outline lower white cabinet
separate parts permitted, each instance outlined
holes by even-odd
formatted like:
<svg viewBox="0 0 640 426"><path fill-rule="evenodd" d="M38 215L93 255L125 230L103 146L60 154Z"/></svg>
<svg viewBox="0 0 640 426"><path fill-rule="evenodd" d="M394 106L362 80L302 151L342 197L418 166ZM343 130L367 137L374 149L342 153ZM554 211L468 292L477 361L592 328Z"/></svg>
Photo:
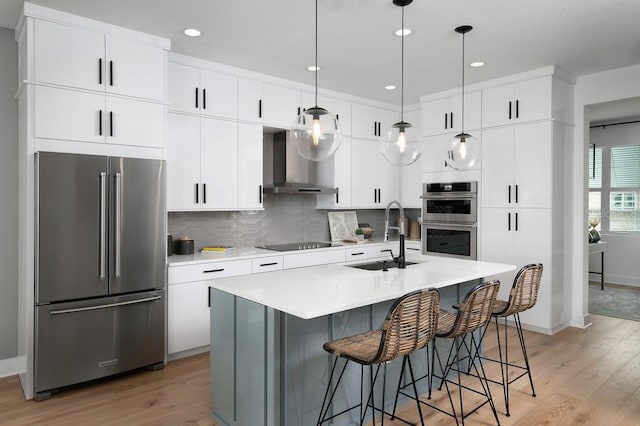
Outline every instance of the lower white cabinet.
<svg viewBox="0 0 640 426"><path fill-rule="evenodd" d="M252 270L252 261L248 259L220 262L214 262L181 266L169 266L168 271L168 303L167 328L168 340L167 349L169 355L208 346L210 342L210 329L209 296L208 283L210 279L250 274Z"/></svg>
<svg viewBox="0 0 640 426"><path fill-rule="evenodd" d="M307 251L299 253L287 254L284 255L284 260L283 269L288 269L302 267L336 263L343 263L345 260L345 252L341 249L335 249L333 250L328 250L324 251L316 250Z"/></svg>

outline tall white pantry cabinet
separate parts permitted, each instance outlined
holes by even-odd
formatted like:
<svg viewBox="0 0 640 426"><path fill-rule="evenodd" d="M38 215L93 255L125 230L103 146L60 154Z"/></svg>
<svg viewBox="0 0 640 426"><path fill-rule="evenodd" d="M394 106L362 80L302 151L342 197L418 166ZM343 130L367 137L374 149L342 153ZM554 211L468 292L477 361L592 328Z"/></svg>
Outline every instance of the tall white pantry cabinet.
<svg viewBox="0 0 640 426"><path fill-rule="evenodd" d="M556 332L566 324L564 308L563 256L564 250L564 145L570 141L573 130L573 77L553 66L501 80L482 90L482 157L480 207L479 260L517 264L517 270L529 263L542 263L544 267L538 300L535 307L521 315L522 322L531 329L549 334ZM516 272L499 277L501 282L500 297L506 300Z"/></svg>
<svg viewBox="0 0 640 426"><path fill-rule="evenodd" d="M19 145L19 265L18 374L27 400L33 398L34 310L34 250L35 238L34 153L44 151L164 159L166 116L166 56L170 46L169 40L65 13L26 2L15 32L19 55L18 69Z"/></svg>

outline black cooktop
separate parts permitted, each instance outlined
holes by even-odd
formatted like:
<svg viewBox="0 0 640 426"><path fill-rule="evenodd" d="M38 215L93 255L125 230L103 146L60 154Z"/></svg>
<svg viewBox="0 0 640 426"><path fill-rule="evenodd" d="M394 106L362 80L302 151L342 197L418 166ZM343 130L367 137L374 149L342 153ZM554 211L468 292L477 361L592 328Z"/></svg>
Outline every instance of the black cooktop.
<svg viewBox="0 0 640 426"><path fill-rule="evenodd" d="M311 249L331 247L332 245L331 243L321 242L302 242L300 243L295 243L275 244L271 245L271 244L256 246L256 248L259 248L276 251L290 251Z"/></svg>

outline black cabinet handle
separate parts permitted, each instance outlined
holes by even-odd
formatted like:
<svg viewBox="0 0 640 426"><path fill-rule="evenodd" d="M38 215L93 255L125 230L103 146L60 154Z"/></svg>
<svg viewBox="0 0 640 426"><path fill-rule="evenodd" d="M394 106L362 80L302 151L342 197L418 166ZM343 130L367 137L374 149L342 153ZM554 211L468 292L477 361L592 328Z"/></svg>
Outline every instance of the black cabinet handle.
<svg viewBox="0 0 640 426"><path fill-rule="evenodd" d="M99 85L102 85L102 58L99 58Z"/></svg>
<svg viewBox="0 0 640 426"><path fill-rule="evenodd" d="M195 88L195 108L197 109L199 106L199 89L197 88Z"/></svg>
<svg viewBox="0 0 640 426"><path fill-rule="evenodd" d="M382 202L381 201L381 190L382 189L378 188L378 203Z"/></svg>
<svg viewBox="0 0 640 426"><path fill-rule="evenodd" d="M258 118L262 118L262 99L260 99L258 103Z"/></svg>
<svg viewBox="0 0 640 426"><path fill-rule="evenodd" d="M407 247L406 249L408 250L419 251L421 250L417 248Z"/></svg>
<svg viewBox="0 0 640 426"><path fill-rule="evenodd" d="M195 185L195 203L198 204L199 202L199 185L197 182Z"/></svg>
<svg viewBox="0 0 640 426"><path fill-rule="evenodd" d="M381 136L381 122L378 122L378 136Z"/></svg>
<svg viewBox="0 0 640 426"><path fill-rule="evenodd" d="M103 127L102 123L103 119L102 114L103 116L103 110L99 110L99 135L101 136L103 133Z"/></svg>
<svg viewBox="0 0 640 426"><path fill-rule="evenodd" d="M374 188L374 203L377 203L377 190L378 189Z"/></svg>
<svg viewBox="0 0 640 426"><path fill-rule="evenodd" d="M206 289L207 290L208 298L208 306L210 309L211 305L211 292L208 286Z"/></svg>
<svg viewBox="0 0 640 426"><path fill-rule="evenodd" d="M366 253L362 252L357 252L355 253L351 253L351 257L352 256L364 255Z"/></svg>
<svg viewBox="0 0 640 426"><path fill-rule="evenodd" d="M263 192L262 185L259 185L259 202L260 204L264 201L262 199L263 195Z"/></svg>
<svg viewBox="0 0 640 426"><path fill-rule="evenodd" d="M110 132L110 136L112 137L114 136L114 132L113 115L113 111L110 111L109 114Z"/></svg>
<svg viewBox="0 0 640 426"><path fill-rule="evenodd" d="M205 182L203 185L203 204L205 204L207 203L206 196L207 198L206 184Z"/></svg>
<svg viewBox="0 0 640 426"><path fill-rule="evenodd" d="M515 185L515 203L518 203L518 185Z"/></svg>
<svg viewBox="0 0 640 426"><path fill-rule="evenodd" d="M109 61L110 75L110 86L113 86L114 75L113 60Z"/></svg>
<svg viewBox="0 0 640 426"><path fill-rule="evenodd" d="M300 115L301 111L301 109L299 106L297 109L297 115Z"/></svg>
<svg viewBox="0 0 640 426"><path fill-rule="evenodd" d="M448 115L446 112L444 115L445 130L448 129Z"/></svg>
<svg viewBox="0 0 640 426"><path fill-rule="evenodd" d="M516 119L519 118L519 100L516 100Z"/></svg>
<svg viewBox="0 0 640 426"><path fill-rule="evenodd" d="M511 185L508 185L508 203L511 203Z"/></svg>
<svg viewBox="0 0 640 426"><path fill-rule="evenodd" d="M374 136L377 136L377 124L374 120Z"/></svg>
<svg viewBox="0 0 640 426"><path fill-rule="evenodd" d="M204 269L203 273L212 273L221 272L225 270L224 268L220 268L222 269L205 270Z"/></svg>
<svg viewBox="0 0 640 426"><path fill-rule="evenodd" d="M203 109L206 109L206 89L203 89Z"/></svg>
<svg viewBox="0 0 640 426"><path fill-rule="evenodd" d="M271 263L266 263L258 265L261 267L272 266L279 264L278 263L278 262L269 262Z"/></svg>
<svg viewBox="0 0 640 426"><path fill-rule="evenodd" d="M515 216L515 231L518 231L518 214L516 211Z"/></svg>
<svg viewBox="0 0 640 426"><path fill-rule="evenodd" d="M454 126L453 119L453 112L450 112L450 127L452 130Z"/></svg>
<svg viewBox="0 0 640 426"><path fill-rule="evenodd" d="M511 214L509 211L508 216L508 231L511 231Z"/></svg>
<svg viewBox="0 0 640 426"><path fill-rule="evenodd" d="M509 101L509 104L508 117L510 121L512 118L512 103L513 102Z"/></svg>
<svg viewBox="0 0 640 426"><path fill-rule="evenodd" d="M340 121L339 120L339 114L336 114L336 120Z"/></svg>
<svg viewBox="0 0 640 426"><path fill-rule="evenodd" d="M336 203L339 203L339 187L336 187Z"/></svg>

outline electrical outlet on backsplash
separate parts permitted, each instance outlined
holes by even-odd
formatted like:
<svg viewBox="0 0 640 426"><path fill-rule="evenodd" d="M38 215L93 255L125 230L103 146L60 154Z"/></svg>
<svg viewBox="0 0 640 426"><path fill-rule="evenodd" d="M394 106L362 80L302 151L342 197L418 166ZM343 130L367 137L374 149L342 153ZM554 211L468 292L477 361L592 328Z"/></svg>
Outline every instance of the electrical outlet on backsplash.
<svg viewBox="0 0 640 426"><path fill-rule="evenodd" d="M316 209L316 197L303 197L296 195L267 194L264 198L264 210L256 211L190 212L168 212L168 232L174 239L186 236L194 239L196 251L206 245L216 244L243 247L250 247L263 244L278 244L291 242L330 241L327 210ZM373 210L356 210L359 223L367 223L373 228L379 231L372 236L381 240L384 227L384 209ZM406 209L404 214L412 220L417 220L420 214L420 209ZM391 219L397 222L397 212L393 211L396 216Z"/></svg>

